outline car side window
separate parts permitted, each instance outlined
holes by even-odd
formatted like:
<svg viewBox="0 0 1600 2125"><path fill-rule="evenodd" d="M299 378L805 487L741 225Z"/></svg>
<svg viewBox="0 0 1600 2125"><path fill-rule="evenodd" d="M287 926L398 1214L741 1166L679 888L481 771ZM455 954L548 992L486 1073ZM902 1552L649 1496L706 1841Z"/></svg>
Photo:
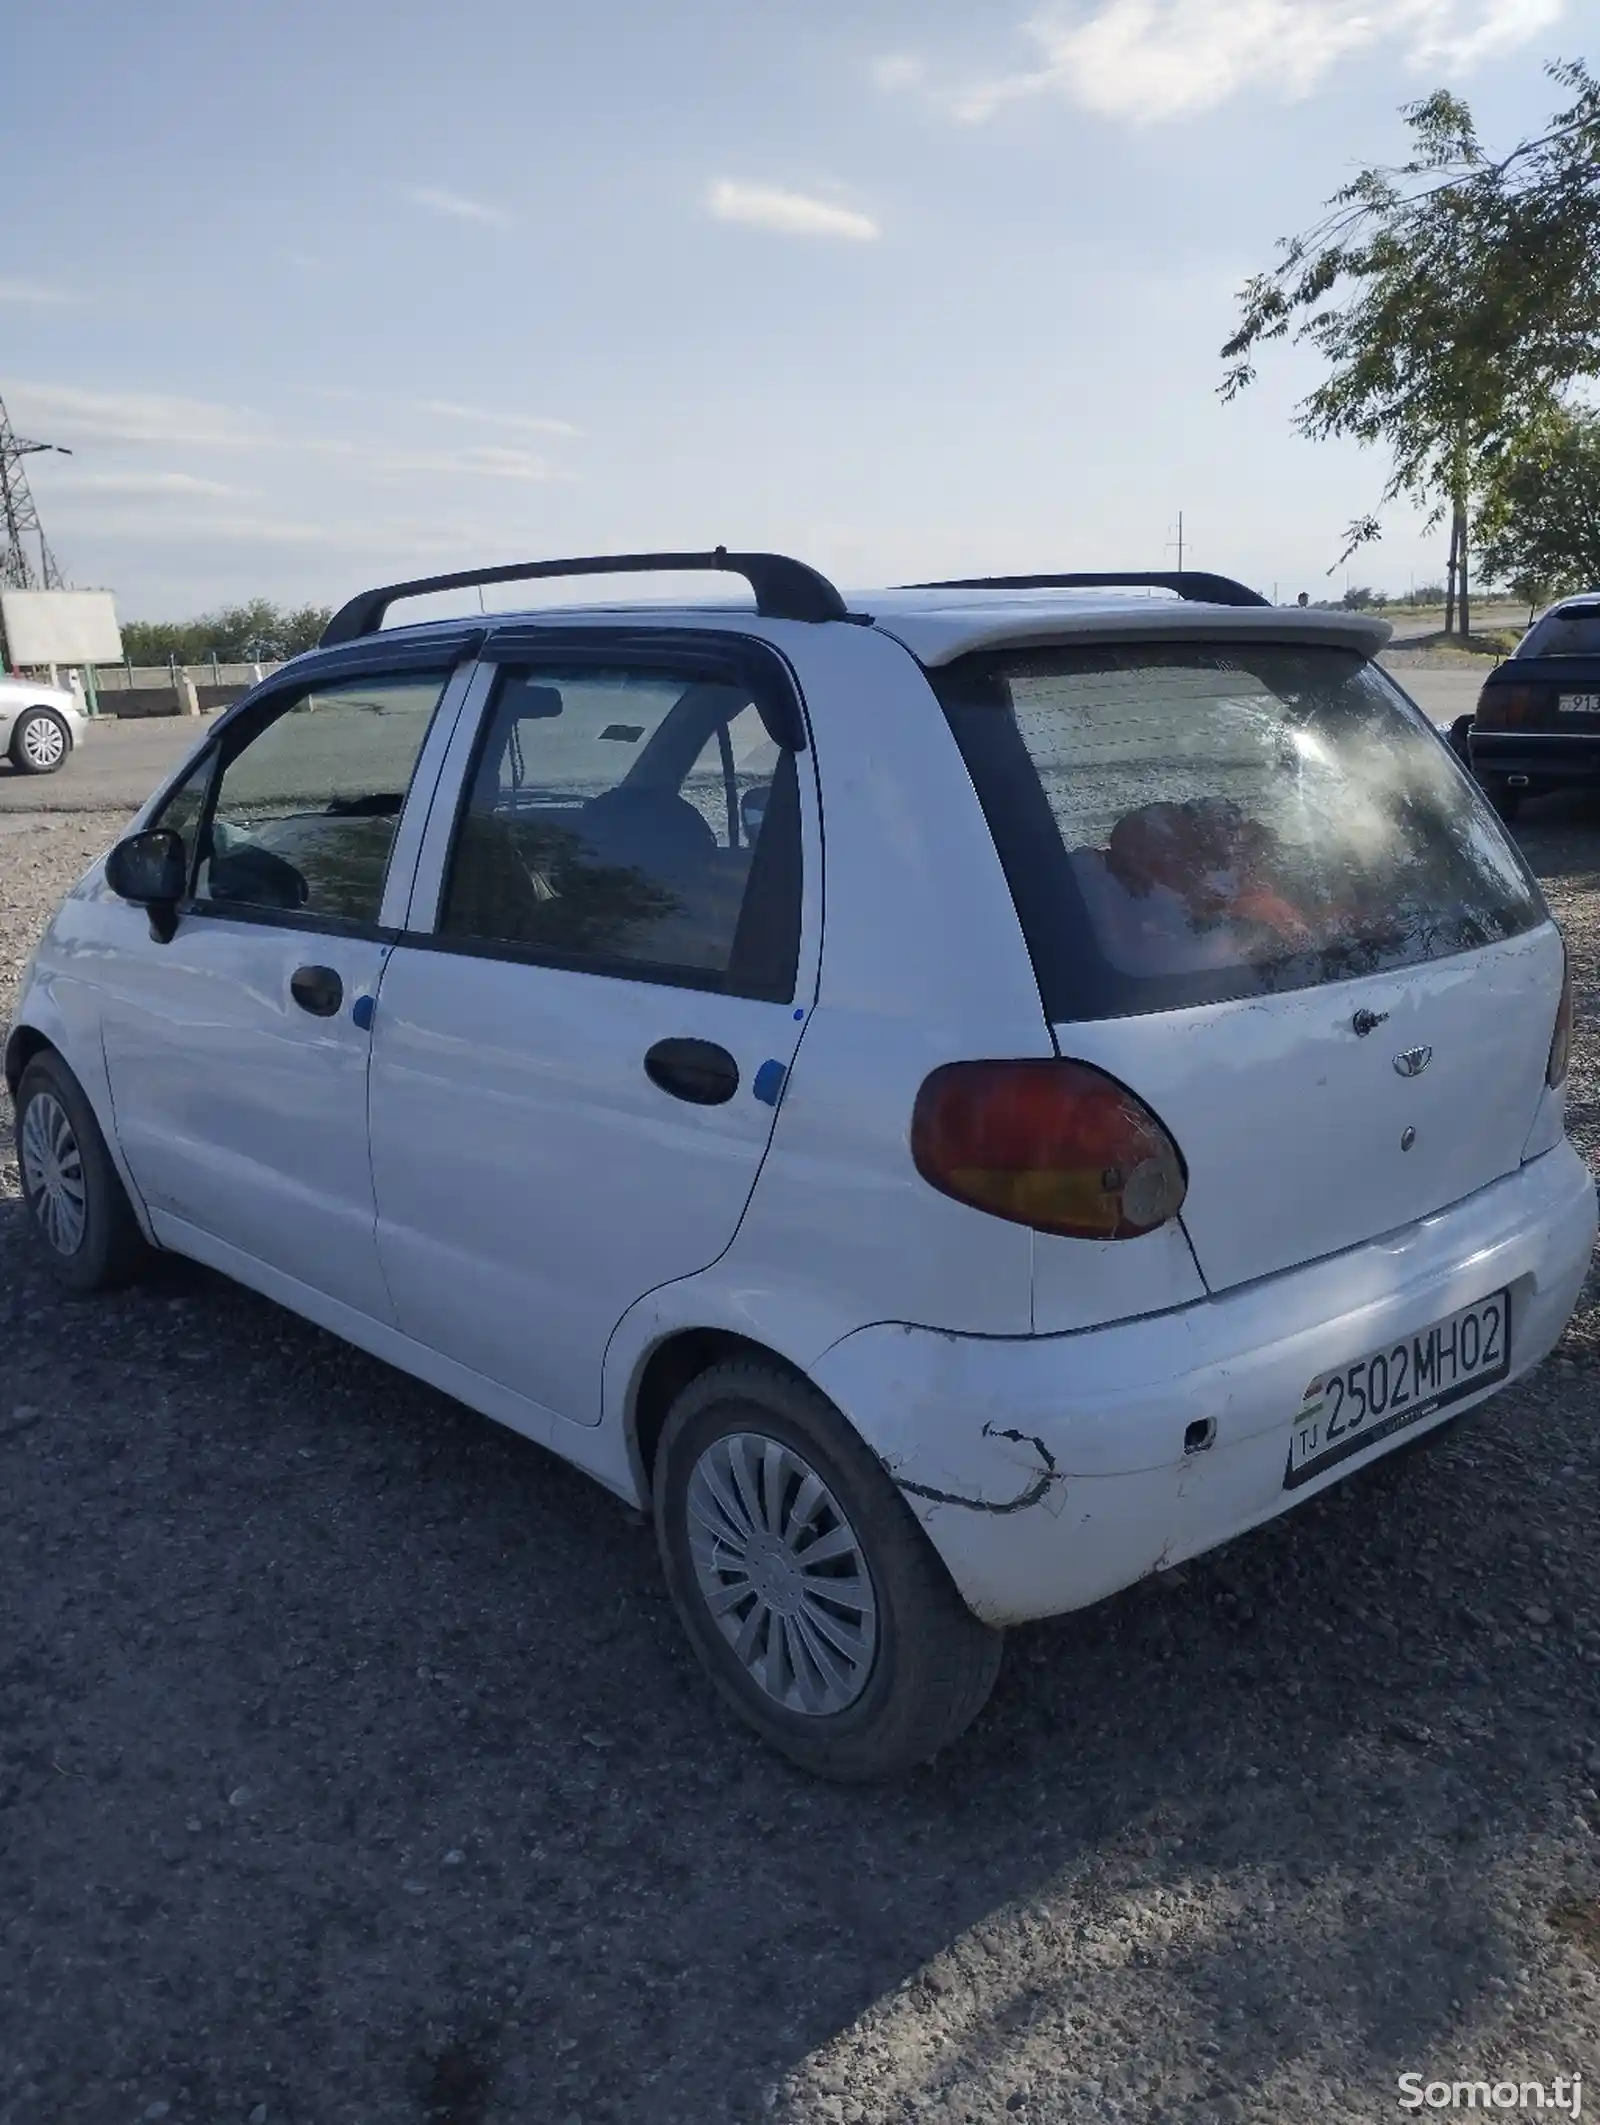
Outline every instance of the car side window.
<svg viewBox="0 0 1600 2125"><path fill-rule="evenodd" d="M439 937L527 958L777 1000L793 996L800 923L800 809L796 757L771 734L761 702L743 680L672 671L585 667L504 671L488 713L478 759L457 829L438 925Z"/></svg>
<svg viewBox="0 0 1600 2125"><path fill-rule="evenodd" d="M367 926L378 920L390 850L419 752L446 681L445 673L334 680L298 695L221 767L209 824L203 832L193 891L196 901L217 906L276 910Z"/></svg>
<svg viewBox="0 0 1600 2125"><path fill-rule="evenodd" d="M214 763L214 753L208 749L167 797L159 812L150 822L151 826L176 833L183 843L186 857L191 867L196 853L196 840L204 809Z"/></svg>

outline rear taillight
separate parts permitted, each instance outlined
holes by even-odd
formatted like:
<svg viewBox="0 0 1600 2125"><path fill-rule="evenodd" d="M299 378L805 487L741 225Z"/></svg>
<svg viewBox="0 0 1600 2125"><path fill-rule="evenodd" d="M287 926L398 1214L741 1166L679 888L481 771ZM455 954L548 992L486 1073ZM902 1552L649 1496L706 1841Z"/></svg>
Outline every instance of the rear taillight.
<svg viewBox="0 0 1600 2125"><path fill-rule="evenodd" d="M1486 730L1507 729L1522 726L1543 716L1550 707L1552 689L1543 686L1488 683L1481 691L1475 714L1475 727Z"/></svg>
<svg viewBox="0 0 1600 2125"><path fill-rule="evenodd" d="M934 1071L920 1088L913 1115L910 1148L918 1171L933 1187L973 1207L1037 1230L1074 1238L1116 1240L1142 1237L1175 1217L1183 1202L1187 1180L1177 1148L1157 1117L1127 1088L1092 1066L1068 1060L951 1063Z"/></svg>
<svg viewBox="0 0 1600 2125"><path fill-rule="evenodd" d="M1560 1001L1547 1064L1547 1083L1552 1089L1559 1088L1565 1081L1568 1071L1573 1025L1573 989L1570 961L1564 950L1564 976Z"/></svg>

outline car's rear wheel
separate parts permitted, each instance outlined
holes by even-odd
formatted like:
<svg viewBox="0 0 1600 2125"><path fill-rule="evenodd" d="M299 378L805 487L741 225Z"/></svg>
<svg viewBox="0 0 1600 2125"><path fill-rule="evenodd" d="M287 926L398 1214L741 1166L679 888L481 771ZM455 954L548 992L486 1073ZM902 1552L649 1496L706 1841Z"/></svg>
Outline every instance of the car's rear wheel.
<svg viewBox="0 0 1600 2125"><path fill-rule="evenodd" d="M14 726L10 749L11 759L18 771L27 774L48 774L57 771L63 764L71 748L70 733L61 718L48 709L35 708L25 711Z"/></svg>
<svg viewBox="0 0 1600 2125"><path fill-rule="evenodd" d="M932 1547L881 1465L823 1395L771 1362L734 1360L700 1376L683 1391L669 1414L656 1462L655 1503L657 1534L669 1588L691 1642L719 1692L769 1744L810 1772L845 1781L890 1776L925 1761L959 1735L984 1707L998 1671L1002 1637L968 1612Z"/></svg>
<svg viewBox="0 0 1600 2125"><path fill-rule="evenodd" d="M17 1093L17 1136L23 1193L34 1230L50 1268L69 1289L83 1292L114 1287L130 1280L146 1265L151 1251L142 1234L89 1103L64 1063L48 1051L35 1057L25 1069Z"/></svg>
<svg viewBox="0 0 1600 2125"><path fill-rule="evenodd" d="M1447 741L1451 749L1469 770L1471 765L1469 734L1474 721L1473 715L1469 713L1457 717L1450 726Z"/></svg>

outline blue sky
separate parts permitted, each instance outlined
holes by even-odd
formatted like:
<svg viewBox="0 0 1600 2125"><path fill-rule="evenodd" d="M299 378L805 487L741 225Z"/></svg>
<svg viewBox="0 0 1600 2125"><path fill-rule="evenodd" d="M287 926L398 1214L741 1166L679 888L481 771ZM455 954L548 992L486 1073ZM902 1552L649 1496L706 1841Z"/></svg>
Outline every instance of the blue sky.
<svg viewBox="0 0 1600 2125"><path fill-rule="evenodd" d="M769 545L800 552L849 585L905 580L937 571L1171 565L1180 508L1192 564L1326 595L1343 525L1376 502L1386 468L1371 454L1296 440L1288 414L1316 374L1297 356L1269 360L1260 386L1231 408L1214 396L1237 287L1355 166L1401 148L1398 104L1447 80L1470 95L1486 137L1510 143L1554 106L1542 62L1583 52L1596 0L1064 0L1064 5L826 0L787 10L725 0L488 0L238 4L60 0L11 18L0 262L0 388L21 431L74 449L31 465L44 522L72 581L115 588L124 617L181 616L248 594L333 603L368 581L497 559L654 546ZM1440 575L1444 541L1399 511L1358 577L1395 586Z"/></svg>

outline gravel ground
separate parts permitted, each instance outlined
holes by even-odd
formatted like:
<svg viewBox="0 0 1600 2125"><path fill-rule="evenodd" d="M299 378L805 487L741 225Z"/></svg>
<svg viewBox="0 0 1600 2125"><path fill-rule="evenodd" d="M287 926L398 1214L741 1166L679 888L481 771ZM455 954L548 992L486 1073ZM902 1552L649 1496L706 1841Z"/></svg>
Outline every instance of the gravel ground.
<svg viewBox="0 0 1600 2125"><path fill-rule="evenodd" d="M1434 1451L1391 1459L1252 1538L1079 1616L1017 1632L989 1715L939 1763L891 1790L838 1791L805 1782L730 1723L699 1679L666 1608L647 1527L542 1452L220 1280L175 1262L138 1292L84 1303L59 1296L28 1254L7 1113L0 1139L0 2118L8 2125L584 2125L622 2121L1247 2121L1397 2120L1397 2076L1600 2079L1600 1557L1595 1438L1600 1292L1593 1284L1557 1358ZM1523 836L1572 938L1581 986L1574 1132L1600 1156L1600 818L1546 806ZM50 904L112 831L110 819L31 817L0 840L0 1011Z"/></svg>

